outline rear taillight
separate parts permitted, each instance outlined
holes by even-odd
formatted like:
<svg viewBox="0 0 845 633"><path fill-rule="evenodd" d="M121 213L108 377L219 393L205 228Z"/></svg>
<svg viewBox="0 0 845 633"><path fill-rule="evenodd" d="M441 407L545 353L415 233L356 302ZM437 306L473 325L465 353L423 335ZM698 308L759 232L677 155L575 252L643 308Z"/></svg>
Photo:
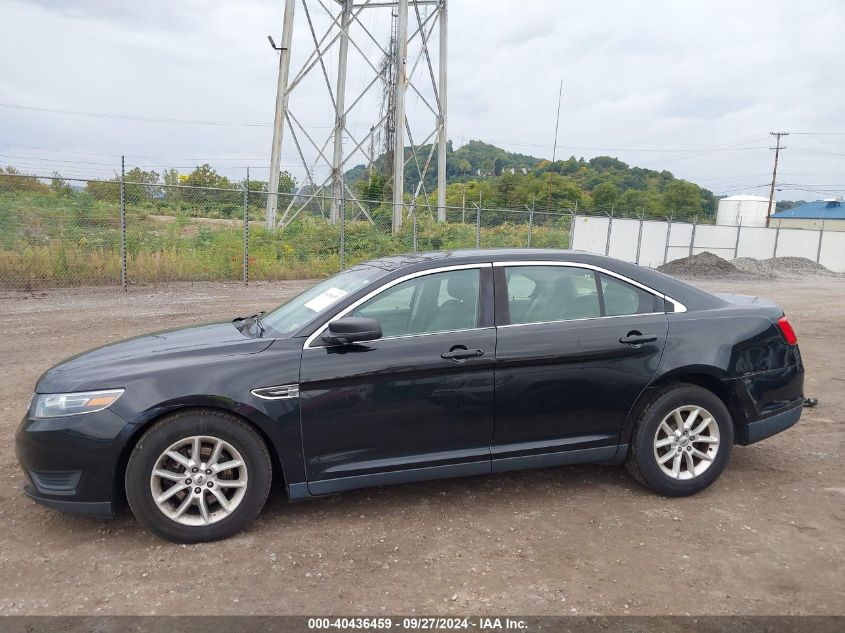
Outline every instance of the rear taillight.
<svg viewBox="0 0 845 633"><path fill-rule="evenodd" d="M790 345L797 345L797 337L794 330L786 316L784 316L777 320L777 324L783 335L786 341Z"/></svg>

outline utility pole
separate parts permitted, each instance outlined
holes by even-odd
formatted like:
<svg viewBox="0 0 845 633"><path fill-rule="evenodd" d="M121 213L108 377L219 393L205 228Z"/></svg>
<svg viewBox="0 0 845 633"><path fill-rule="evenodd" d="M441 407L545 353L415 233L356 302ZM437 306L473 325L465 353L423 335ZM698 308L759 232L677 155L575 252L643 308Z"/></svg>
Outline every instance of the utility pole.
<svg viewBox="0 0 845 633"><path fill-rule="evenodd" d="M408 41L407 34L408 12L408 0L398 0L397 42L396 67L396 79L394 105L395 111L394 164L393 191L392 227L393 232L398 232L403 221L404 165L405 100L407 85L407 61Z"/></svg>
<svg viewBox="0 0 845 633"><path fill-rule="evenodd" d="M771 132L770 134L776 137L776 146L771 148L775 153L773 172L766 220L766 226L769 226L773 203L776 181L779 154L782 149L786 149L786 147L781 145L781 137L790 135L789 133L783 132Z"/></svg>
<svg viewBox="0 0 845 633"><path fill-rule="evenodd" d="M295 0L285 0L282 37L281 45L278 49L280 53L273 135L266 213L266 226L268 230L274 229L276 222L276 212L278 204L278 191L280 171L280 161L284 126L288 104L288 82L290 63L290 52L292 37ZM271 45L276 48L270 38Z"/></svg>
<svg viewBox="0 0 845 633"><path fill-rule="evenodd" d="M558 104L557 109L555 130L552 160L548 174L548 184L547 207L547 211L551 210L552 177L552 168L556 160L556 149L558 137L559 123L563 85L563 79L561 79L560 84Z"/></svg>

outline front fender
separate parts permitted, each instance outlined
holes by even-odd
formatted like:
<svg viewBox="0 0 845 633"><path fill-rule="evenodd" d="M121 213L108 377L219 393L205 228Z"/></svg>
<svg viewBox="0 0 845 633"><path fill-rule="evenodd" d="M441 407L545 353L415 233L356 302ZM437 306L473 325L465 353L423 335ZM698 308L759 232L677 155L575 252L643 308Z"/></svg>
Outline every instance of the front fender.
<svg viewBox="0 0 845 633"><path fill-rule="evenodd" d="M255 388L299 383L302 340L277 340L265 350L256 354L216 359L187 371L184 367L159 372L151 371L136 379L127 381L125 394L115 404L114 411L129 422L122 438L124 442L124 464L141 434L153 423L168 413L185 408L214 408L232 413L251 423L262 436L281 471L288 486L305 481L299 406L299 398L269 400L258 398L250 392Z"/></svg>
<svg viewBox="0 0 845 633"><path fill-rule="evenodd" d="M227 396L217 395L195 394L173 398L146 409L131 420L122 433L125 447L126 459L142 434L156 421L169 413L190 408L213 408L229 412L247 421L261 434L277 466L281 468L284 479L288 485L305 480L303 461L298 398L281 400L262 400L250 394L251 402L239 401Z"/></svg>

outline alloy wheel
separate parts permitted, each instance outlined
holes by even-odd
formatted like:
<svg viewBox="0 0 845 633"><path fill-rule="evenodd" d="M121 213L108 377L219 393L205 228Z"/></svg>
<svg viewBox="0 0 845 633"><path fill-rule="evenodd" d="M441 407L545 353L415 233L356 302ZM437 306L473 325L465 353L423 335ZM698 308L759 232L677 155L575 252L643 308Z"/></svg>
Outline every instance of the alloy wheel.
<svg viewBox="0 0 845 633"><path fill-rule="evenodd" d="M688 480L698 477L710 467L719 451L720 437L718 425L712 414L704 408L693 405L685 405L675 409L665 416L658 426L654 439L654 456L662 472L672 478L679 480Z"/></svg>
<svg viewBox="0 0 845 633"><path fill-rule="evenodd" d="M202 526L218 522L233 513L244 498L248 483L248 475L245 461L239 451L228 442L214 436L192 436L179 440L166 449L156 460L150 478L150 488L153 499L161 512L170 519L180 524L190 526Z"/></svg>

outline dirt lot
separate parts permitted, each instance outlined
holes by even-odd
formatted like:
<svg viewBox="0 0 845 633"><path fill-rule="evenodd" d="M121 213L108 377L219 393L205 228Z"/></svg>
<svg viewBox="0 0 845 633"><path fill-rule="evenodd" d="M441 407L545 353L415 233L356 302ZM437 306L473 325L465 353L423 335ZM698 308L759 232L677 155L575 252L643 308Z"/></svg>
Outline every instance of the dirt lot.
<svg viewBox="0 0 845 633"><path fill-rule="evenodd" d="M670 500L651 495L616 467L573 467L367 490L291 505L280 490L273 495L252 530L225 542L186 547L167 543L147 534L128 513L111 522L72 517L40 507L22 496L12 437L37 377L46 367L87 348L147 331L246 314L271 306L306 283L253 285L196 284L131 290L127 295L113 288L56 290L32 294L0 290L0 314L6 331L0 342L0 471L7 484L0 488L0 614L326 614L432 613L613 614L842 614L845 603L845 469L842 465L845 400L845 336L845 279L814 278L802 281L697 281L707 289L767 295L783 303L796 326L807 367L807 393L821 400L794 429L760 444L736 450L728 470L714 487L693 498Z"/></svg>

